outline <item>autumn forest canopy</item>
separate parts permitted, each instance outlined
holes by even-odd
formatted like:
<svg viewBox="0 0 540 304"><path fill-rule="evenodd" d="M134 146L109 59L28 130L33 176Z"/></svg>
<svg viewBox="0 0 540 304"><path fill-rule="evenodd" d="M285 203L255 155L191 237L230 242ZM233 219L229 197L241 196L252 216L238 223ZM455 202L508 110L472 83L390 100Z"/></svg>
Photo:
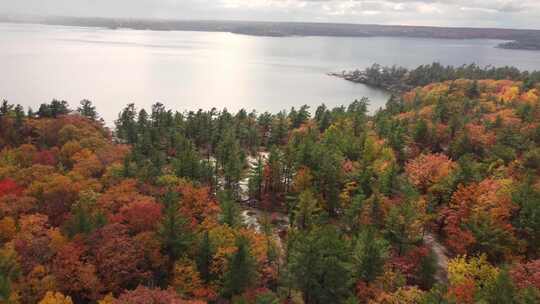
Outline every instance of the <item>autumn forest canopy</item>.
<svg viewBox="0 0 540 304"><path fill-rule="evenodd" d="M0 303L98 303L102 304L235 303L257 304L302 303L393 304L397 303L448 304L531 304L540 303L540 84L538 75L509 70L516 77L501 77L477 69L468 74L433 65L412 71L375 69L371 71L382 82L408 81L404 90L389 99L385 108L369 115L367 98L336 108L302 106L277 113L220 110L176 112L159 103L146 110L129 103L119 114L112 130L104 124L92 103L85 99L74 109L65 101L54 100L33 111L5 101L0 105Z"/></svg>

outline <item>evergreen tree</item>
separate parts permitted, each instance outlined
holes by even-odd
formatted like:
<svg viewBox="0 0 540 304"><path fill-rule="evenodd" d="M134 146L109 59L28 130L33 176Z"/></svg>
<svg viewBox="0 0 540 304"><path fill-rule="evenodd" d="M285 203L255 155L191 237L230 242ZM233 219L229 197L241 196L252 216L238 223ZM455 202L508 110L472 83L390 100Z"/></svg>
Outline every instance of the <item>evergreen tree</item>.
<svg viewBox="0 0 540 304"><path fill-rule="evenodd" d="M462 134L452 141L449 148L449 153L452 157L454 159L459 159L463 156L467 154L471 154L474 153L473 146L471 140L470 140L468 132L463 132L463 134Z"/></svg>
<svg viewBox="0 0 540 304"><path fill-rule="evenodd" d="M260 201L262 197L263 188L264 172L264 164L263 160L261 156L259 156L256 163L254 163L249 175L248 186L249 194L250 198L254 198Z"/></svg>
<svg viewBox="0 0 540 304"><path fill-rule="evenodd" d="M67 102L62 100L62 101L57 100L55 99L49 104L43 103L45 104L41 104L37 114L41 118L55 118L61 115L66 115L70 113L70 110Z"/></svg>
<svg viewBox="0 0 540 304"><path fill-rule="evenodd" d="M294 107L289 116L292 122L292 127L294 128L298 128L310 118L309 107L310 106L304 105L299 109L299 111L293 113L294 109Z"/></svg>
<svg viewBox="0 0 540 304"><path fill-rule="evenodd" d="M320 210L318 203L311 190L307 189L299 194L298 200L294 212L294 223L297 228L301 230L307 230L312 228L317 224L317 220L318 214Z"/></svg>
<svg viewBox="0 0 540 304"><path fill-rule="evenodd" d="M196 256L197 267L202 279L207 283L210 281L211 277L211 269L210 269L213 257L214 251L210 242L209 235L208 231L205 231L202 239L200 243L197 258Z"/></svg>
<svg viewBox="0 0 540 304"><path fill-rule="evenodd" d="M161 222L158 227L158 236L161 241L163 250L169 257L171 267L174 262L183 255L192 243L193 237L187 226L187 220L183 217L179 211L179 199L177 193L169 191L164 196L162 202L164 206L164 213Z"/></svg>
<svg viewBox="0 0 540 304"><path fill-rule="evenodd" d="M323 102L323 104L319 106L316 110L314 119L317 123L319 127L320 132L325 132L323 131L327 129L330 124L329 117L329 112L325 104Z"/></svg>
<svg viewBox="0 0 540 304"><path fill-rule="evenodd" d="M299 232L290 238L291 246L290 244L289 262L288 267L293 279L293 283L303 294L304 304L342 303L349 295L350 273L350 257L348 253L349 248L336 229L328 226L329 227L317 227L307 232Z"/></svg>
<svg viewBox="0 0 540 304"><path fill-rule="evenodd" d="M359 100L360 101L356 100L350 104L347 111L351 115L352 115L354 135L357 136L364 130L367 119L367 115L369 103L369 99L365 97Z"/></svg>
<svg viewBox="0 0 540 304"><path fill-rule="evenodd" d="M447 100L443 99L443 97L439 97L435 106L433 117L434 122L437 122L445 124L448 122L449 116L450 115L449 110L447 106Z"/></svg>
<svg viewBox="0 0 540 304"><path fill-rule="evenodd" d="M474 99L479 97L480 96L480 92L478 86L478 82L477 80L473 80L469 85L466 91L466 96L471 99Z"/></svg>
<svg viewBox="0 0 540 304"><path fill-rule="evenodd" d="M416 124L413 131L413 138L415 142L424 146L429 144L430 140L430 137L429 130L427 122L423 119L419 119Z"/></svg>
<svg viewBox="0 0 540 304"><path fill-rule="evenodd" d="M366 227L357 238L353 257L355 274L358 278L367 282L371 282L383 272L383 268L385 261L389 254L390 247L387 241L379 237L376 237L376 233L373 227Z"/></svg>
<svg viewBox="0 0 540 304"><path fill-rule="evenodd" d="M9 304L13 303L14 304L19 302L17 301L12 302L13 288L13 283L16 279L20 277L21 273L20 269L15 252L6 248L2 248L4 249L0 249L0 302Z"/></svg>
<svg viewBox="0 0 540 304"><path fill-rule="evenodd" d="M420 303L421 304L451 304L455 302L449 302L447 295L447 287L444 285L440 285L438 284L433 287L427 292L424 295Z"/></svg>
<svg viewBox="0 0 540 304"><path fill-rule="evenodd" d="M0 114L1 116L5 116L9 114L12 110L14 106L10 104L7 100L4 99L2 102L2 105L0 107Z"/></svg>
<svg viewBox="0 0 540 304"><path fill-rule="evenodd" d="M398 248L398 254L401 255L408 247L421 239L420 231L418 229L417 225L419 221L419 213L413 206L410 201L406 201L397 206L394 206L390 211L386 219L385 232L386 238Z"/></svg>
<svg viewBox="0 0 540 304"><path fill-rule="evenodd" d="M56 118L57 117L61 115L66 115L70 113L71 111L69 108L67 101L62 100L62 101L57 100L53 100L50 105L51 113L52 117Z"/></svg>
<svg viewBox="0 0 540 304"><path fill-rule="evenodd" d="M15 124L14 126L19 132L23 125L23 121L25 117L25 114L22 106L18 104L19 105L16 105L13 112L14 112L15 120Z"/></svg>
<svg viewBox="0 0 540 304"><path fill-rule="evenodd" d="M431 250L428 255L422 258L416 274L418 285L425 290L431 289L435 282L435 277L437 270L437 259L434 253Z"/></svg>
<svg viewBox="0 0 540 304"><path fill-rule="evenodd" d="M125 107L119 115L119 118L115 121L116 129L116 136L120 139L124 140L127 143L132 144L136 144L138 135L137 129L136 118L137 113L136 112L135 105L132 103Z"/></svg>
<svg viewBox="0 0 540 304"><path fill-rule="evenodd" d="M67 231L69 236L73 237L78 234L82 234L87 235L96 229L105 225L105 217L100 213L95 211L95 205L99 196L94 191L84 191L86 192L81 192L79 200L74 204L72 205L71 212L71 219L67 223Z"/></svg>
<svg viewBox="0 0 540 304"><path fill-rule="evenodd" d="M232 192L235 197L237 195L238 187L244 163L244 156L239 144L231 130L225 131L222 139L218 146L217 153L219 163L223 171L223 175L225 180L225 189Z"/></svg>
<svg viewBox="0 0 540 304"><path fill-rule="evenodd" d="M519 228L522 233L527 237L529 246L527 248L527 254L531 256L537 256L540 251L540 192L535 189L533 184L534 180L532 175L527 177L523 183L515 190L512 196L512 201L520 208L515 219L515 226Z"/></svg>
<svg viewBox="0 0 540 304"><path fill-rule="evenodd" d="M81 115L91 120L95 121L98 117L95 106L93 106L92 102L88 100L85 99L80 102L80 107L77 108L77 112Z"/></svg>
<svg viewBox="0 0 540 304"><path fill-rule="evenodd" d="M391 164L382 174L380 178L380 192L385 195L387 196L391 196L396 189L397 187L397 175L398 173L395 164Z"/></svg>
<svg viewBox="0 0 540 304"><path fill-rule="evenodd" d="M227 225L232 228L236 228L242 224L242 218L237 204L232 198L230 192L223 192L219 194L219 199L221 203L221 209L220 222Z"/></svg>
<svg viewBox="0 0 540 304"><path fill-rule="evenodd" d="M507 270L503 268L499 273L493 285L489 286L484 290L484 294L481 296L490 304L517 304L516 290L510 277Z"/></svg>
<svg viewBox="0 0 540 304"><path fill-rule="evenodd" d="M362 209L364 205L365 197L362 193L357 193L353 198L351 203L344 211L344 215L343 219L350 232L353 233L357 232L360 226L360 220Z"/></svg>
<svg viewBox="0 0 540 304"><path fill-rule="evenodd" d="M318 170L315 171L315 178L318 189L322 195L326 204L325 208L330 216L335 216L339 207L339 197L341 177L341 165L342 157L336 153L323 148L318 156L319 158Z"/></svg>
<svg viewBox="0 0 540 304"><path fill-rule="evenodd" d="M27 113L27 117L30 118L35 118L35 114L36 115L32 108L33 107L29 107Z"/></svg>
<svg viewBox="0 0 540 304"><path fill-rule="evenodd" d="M199 155L192 141L184 137L182 134L178 133L175 139L176 149L176 158L172 159L172 164L176 175L180 177L185 177L194 180L199 180L203 177L204 171L202 163Z"/></svg>
<svg viewBox="0 0 540 304"><path fill-rule="evenodd" d="M224 276L224 287L223 294L229 298L235 295L242 294L253 282L256 276L255 261L250 252L249 241L243 237L239 237L236 241L237 251L230 257L227 271Z"/></svg>
<svg viewBox="0 0 540 304"><path fill-rule="evenodd" d="M288 133L288 124L287 115L283 112L279 112L276 116L272 123L271 129L270 144L271 145L279 145L277 146L284 144L285 141Z"/></svg>

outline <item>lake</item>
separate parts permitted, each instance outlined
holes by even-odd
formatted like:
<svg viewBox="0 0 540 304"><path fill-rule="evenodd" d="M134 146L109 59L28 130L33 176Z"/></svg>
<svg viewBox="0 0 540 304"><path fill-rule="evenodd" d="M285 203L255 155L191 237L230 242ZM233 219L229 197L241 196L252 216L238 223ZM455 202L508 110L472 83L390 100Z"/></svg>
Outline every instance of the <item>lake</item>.
<svg viewBox="0 0 540 304"><path fill-rule="evenodd" d="M385 92L325 75L325 73L367 67L374 63L412 67L437 61L446 64L459 65L473 62L483 65L512 65L522 69L540 70L540 52L498 49L493 47L501 41L489 40L443 40L408 38L272 37L255 37L227 33L138 31L123 29L113 30L97 28L73 27L0 23L0 97L36 110L41 102L48 102L54 98L68 100L74 109L81 99L91 99L102 116L110 125L124 105L133 102L139 107L148 107L158 101L178 111L217 108L226 108L234 112L241 108L275 112L308 103L313 109L323 102L330 107L349 103L364 96L371 98L371 111L385 105L388 96Z"/></svg>

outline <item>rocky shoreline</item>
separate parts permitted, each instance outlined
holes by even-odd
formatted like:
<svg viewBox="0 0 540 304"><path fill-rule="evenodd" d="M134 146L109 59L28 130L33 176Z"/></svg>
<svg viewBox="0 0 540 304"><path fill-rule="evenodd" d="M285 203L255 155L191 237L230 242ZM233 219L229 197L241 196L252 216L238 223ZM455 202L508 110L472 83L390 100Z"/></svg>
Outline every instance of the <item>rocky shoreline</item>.
<svg viewBox="0 0 540 304"><path fill-rule="evenodd" d="M402 83L392 83L388 82L378 83L373 83L364 71L355 70L353 71L331 72L327 73L327 75L333 77L337 77L351 82L363 84L371 87L386 91L392 94L397 95L412 89L413 88Z"/></svg>

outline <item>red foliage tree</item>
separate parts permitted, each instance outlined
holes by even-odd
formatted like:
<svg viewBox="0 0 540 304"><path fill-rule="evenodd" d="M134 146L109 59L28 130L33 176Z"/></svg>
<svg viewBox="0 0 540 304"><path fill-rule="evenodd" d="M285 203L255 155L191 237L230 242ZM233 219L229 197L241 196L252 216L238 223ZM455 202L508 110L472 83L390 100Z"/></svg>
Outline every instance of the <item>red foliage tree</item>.
<svg viewBox="0 0 540 304"><path fill-rule="evenodd" d="M49 225L46 215L36 214L32 214L21 217L19 221L20 230L15 239L14 240L14 247L20 258L20 264L24 274L28 273L38 265L45 265L49 262L53 255L52 251L49 248L50 239L47 233Z"/></svg>
<svg viewBox="0 0 540 304"><path fill-rule="evenodd" d="M450 249L457 254L467 254L469 249L475 246L483 246L481 250L486 252L490 258L503 255L507 257L510 253L514 242L515 244L514 230L510 222L511 215L515 207L512 203L509 193L505 189L503 181L489 178L479 183L474 183L468 186L459 186L457 191L453 194L450 205L441 212L441 215L445 224L443 230L446 237L446 242ZM488 233L494 233L498 233L497 238L491 237L488 241L497 243L490 244L484 240L483 244L478 244L474 236L479 234L484 237Z"/></svg>
<svg viewBox="0 0 540 304"><path fill-rule="evenodd" d="M114 304L202 304L205 302L197 301L185 301L181 299L175 291L170 289L166 290L156 289L152 289L142 286L138 286L135 290L129 291L124 292L117 300L113 301Z"/></svg>
<svg viewBox="0 0 540 304"><path fill-rule="evenodd" d="M58 162L57 157L57 153L59 152L53 152L53 150L43 150L38 152L34 155L34 156L33 160L34 164L39 164L49 166L56 166L57 162Z"/></svg>
<svg viewBox="0 0 540 304"><path fill-rule="evenodd" d="M123 289L134 288L148 278L150 274L148 268L144 255L144 251L139 242L129 236L127 226L120 224L110 224L93 233L89 240L91 246L91 250L99 279L106 288L107 292L119 293Z"/></svg>
<svg viewBox="0 0 540 304"><path fill-rule="evenodd" d="M412 283L416 283L417 277L417 272L420 264L423 258L427 257L430 253L430 249L425 246L421 246L412 249L408 251L404 255L400 256L396 256L391 259L389 263L395 269L403 274L408 281Z"/></svg>
<svg viewBox="0 0 540 304"><path fill-rule="evenodd" d="M5 195L14 195L18 196L22 193L23 189L16 184L12 179L7 178L0 181L0 197L4 196Z"/></svg>
<svg viewBox="0 0 540 304"><path fill-rule="evenodd" d="M540 259L538 259L525 263L520 263L515 266L510 270L510 274L513 280L515 285L520 289L524 289L530 287L536 288L540 291Z"/></svg>
<svg viewBox="0 0 540 304"><path fill-rule="evenodd" d="M431 186L448 176L451 171L455 166L453 162L444 154L423 154L407 163L406 168L406 172L412 184L425 191Z"/></svg>
<svg viewBox="0 0 540 304"><path fill-rule="evenodd" d="M121 208L120 214L123 221L130 229L134 233L138 233L153 230L156 226L161 217L162 211L162 205L158 203L153 200L142 200L130 204Z"/></svg>
<svg viewBox="0 0 540 304"><path fill-rule="evenodd" d="M98 296L100 289L100 283L96 275L96 269L93 264L84 261L85 259L83 255L85 249L81 245L70 243L61 248L54 259L52 265L52 273L54 274L58 288L64 293L69 295L78 302L85 300L95 300Z"/></svg>
<svg viewBox="0 0 540 304"><path fill-rule="evenodd" d="M190 183L184 183L179 187L179 191L181 194L181 200L180 211L186 219L190 220L192 227L201 223L205 220L215 217L220 211L218 204L210 195L209 188L207 187L196 187Z"/></svg>
<svg viewBox="0 0 540 304"><path fill-rule="evenodd" d="M118 213L122 207L126 206L135 201L152 200L152 198L147 196L142 195L137 188L137 181L130 179L126 179L119 184L109 189L104 193L100 197L97 203L99 208L106 214L109 215Z"/></svg>

